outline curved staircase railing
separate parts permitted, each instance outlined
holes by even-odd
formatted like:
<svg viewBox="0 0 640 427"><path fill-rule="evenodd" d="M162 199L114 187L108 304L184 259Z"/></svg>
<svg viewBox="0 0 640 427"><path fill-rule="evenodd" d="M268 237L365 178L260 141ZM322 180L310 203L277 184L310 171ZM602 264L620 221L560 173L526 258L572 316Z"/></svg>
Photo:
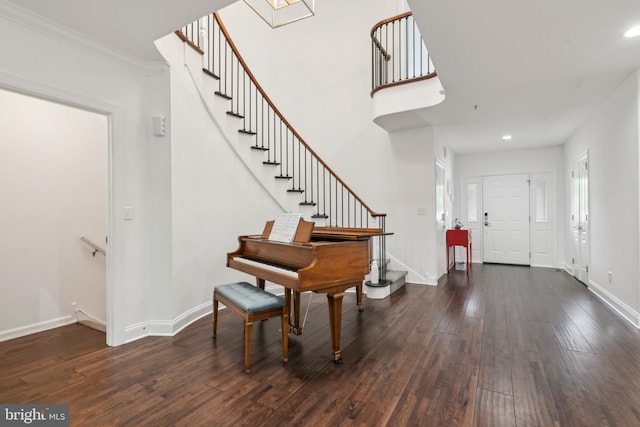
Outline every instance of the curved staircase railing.
<svg viewBox="0 0 640 427"><path fill-rule="evenodd" d="M429 55L420 32L414 20L412 12L407 12L379 22L373 26L370 34L372 41L372 84L371 97L377 91L383 88L431 78L436 76L435 68Z"/></svg>
<svg viewBox="0 0 640 427"><path fill-rule="evenodd" d="M328 227L363 228L375 228L385 232L386 214L373 211L314 151L286 119L270 99L249 68L230 37L218 14L214 13L181 28L175 32L181 39L203 55L203 72L218 81L218 89L214 94L230 101L228 115L238 118L240 125L239 132L251 141L251 149L263 151L265 155L263 166L273 168L275 179L288 181L290 185L287 192L300 194L300 205L313 207L312 219L323 219ZM377 255L380 283L386 283L387 264L385 234L378 238Z"/></svg>

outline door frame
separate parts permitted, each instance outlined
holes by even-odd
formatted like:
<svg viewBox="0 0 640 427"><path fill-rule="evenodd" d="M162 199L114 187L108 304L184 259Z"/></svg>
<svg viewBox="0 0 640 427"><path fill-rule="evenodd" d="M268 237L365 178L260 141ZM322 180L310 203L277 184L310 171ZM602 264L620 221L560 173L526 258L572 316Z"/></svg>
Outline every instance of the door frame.
<svg viewBox="0 0 640 427"><path fill-rule="evenodd" d="M459 184L460 192L459 201L459 211L457 216L471 233L473 241L473 262L484 263L484 241L482 220L481 215L483 207L482 180L484 176L495 176L492 174L482 174L484 175L461 176ZM558 244L558 195L557 173L553 169L540 171L501 173L496 175L513 175L527 172L531 177L546 176L549 180L548 205L549 222L548 226L551 231L551 262L551 266L539 263L534 255L537 251L534 240L530 238L531 262L530 266L557 268ZM476 206L471 208L468 203L470 187L475 188ZM475 211L478 215L475 221L470 221L468 213ZM534 204L530 202L530 211L534 208ZM530 225L530 237L533 232ZM536 212L531 212L532 219Z"/></svg>
<svg viewBox="0 0 640 427"><path fill-rule="evenodd" d="M570 226L572 239L571 250L571 273L581 282L588 286L589 278L590 250L589 191L589 153L588 150L579 156L576 162L576 170L572 170L570 180L571 180L570 191L571 209Z"/></svg>
<svg viewBox="0 0 640 427"><path fill-rule="evenodd" d="M107 159L107 190L106 239L104 243L108 246L106 260L106 344L110 346L117 346L125 343L125 328L124 317L117 309L117 301L122 301L126 290L123 282L115 279L123 274L123 267L114 261L117 257L118 249L114 242L120 241L120 235L116 231L114 209L114 190L116 175L113 164L114 145L119 141L125 141L124 134L125 113L122 107L97 99L59 89L42 83L26 80L21 77L0 72L0 87L12 91L44 100L104 115L107 119L108 134L107 139L108 148Z"/></svg>
<svg viewBox="0 0 640 427"><path fill-rule="evenodd" d="M436 236L436 247L446 247L445 237L447 213L446 200L447 193L446 182L446 173L445 164L436 157L434 166L435 196ZM437 258L436 262L438 274L439 277L441 273L447 271L445 252L437 251Z"/></svg>

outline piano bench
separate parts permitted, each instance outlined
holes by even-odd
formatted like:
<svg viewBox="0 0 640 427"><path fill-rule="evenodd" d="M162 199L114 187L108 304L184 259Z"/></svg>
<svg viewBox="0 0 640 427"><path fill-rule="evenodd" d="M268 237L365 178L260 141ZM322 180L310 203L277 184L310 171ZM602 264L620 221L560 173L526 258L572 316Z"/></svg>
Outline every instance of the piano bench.
<svg viewBox="0 0 640 427"><path fill-rule="evenodd" d="M253 322L279 316L281 318L283 363L288 362L288 335L289 309L284 298L277 296L246 282L237 282L216 286L213 293L213 337L216 338L218 311L218 303L220 302L233 311L244 317L245 361L245 373L251 373L250 369Z"/></svg>

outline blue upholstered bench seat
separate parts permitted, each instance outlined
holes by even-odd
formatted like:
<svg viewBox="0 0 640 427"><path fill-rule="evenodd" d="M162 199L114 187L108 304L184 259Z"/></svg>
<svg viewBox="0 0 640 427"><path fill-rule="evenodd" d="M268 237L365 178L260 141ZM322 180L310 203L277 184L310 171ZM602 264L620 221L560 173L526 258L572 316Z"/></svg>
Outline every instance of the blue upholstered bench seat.
<svg viewBox="0 0 640 427"><path fill-rule="evenodd" d="M284 298L272 294L246 282L236 282L215 287L215 292L232 302L240 308L249 313L252 313L285 306L286 302Z"/></svg>

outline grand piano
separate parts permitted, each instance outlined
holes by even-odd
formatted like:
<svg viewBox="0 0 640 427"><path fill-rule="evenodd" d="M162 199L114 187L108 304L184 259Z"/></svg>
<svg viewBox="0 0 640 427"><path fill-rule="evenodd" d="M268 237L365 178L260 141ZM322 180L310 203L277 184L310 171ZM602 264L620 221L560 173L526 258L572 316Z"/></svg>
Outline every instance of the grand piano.
<svg viewBox="0 0 640 427"><path fill-rule="evenodd" d="M294 310L290 330L298 336L303 332L300 326L300 293L307 291L327 294L333 363L342 363L340 341L343 293L352 286L356 288L358 310L362 310L362 285L365 275L369 273L369 267L372 256L372 244L371 237L384 234L380 228L365 228L315 227L314 223L301 220L291 243L269 240L274 221L268 221L261 235L238 236L239 246L237 250L227 254L227 266L257 277L257 286L264 288L265 280L284 286L288 306Z"/></svg>

